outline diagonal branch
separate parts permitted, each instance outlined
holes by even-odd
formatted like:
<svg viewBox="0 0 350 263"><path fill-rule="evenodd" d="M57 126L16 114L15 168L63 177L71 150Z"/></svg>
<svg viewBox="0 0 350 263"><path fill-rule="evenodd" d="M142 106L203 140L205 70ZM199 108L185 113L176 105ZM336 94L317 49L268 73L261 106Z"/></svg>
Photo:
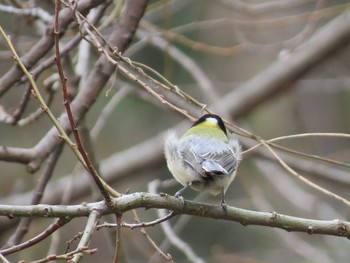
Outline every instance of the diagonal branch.
<svg viewBox="0 0 350 263"><path fill-rule="evenodd" d="M53 32L53 24L46 29L46 34L41 38L38 43L32 47L26 54L21 57L21 59L26 68L29 69L33 67L41 58L47 54L54 45ZM23 75L23 73L21 69L15 65L5 74L0 78L0 97L6 93L8 89L12 87L15 83L19 81ZM65 9L60 12L60 29L61 34L64 34L69 25L73 20L71 13L69 9ZM90 9L104 2L103 0L80 0L77 8L79 11L84 13Z"/></svg>
<svg viewBox="0 0 350 263"><path fill-rule="evenodd" d="M0 250L0 254L5 255L11 254L32 246L40 242L49 236L57 230L62 227L70 221L70 219L66 217L64 218L59 218L44 231L38 235L31 239L25 242L2 250Z"/></svg>
<svg viewBox="0 0 350 263"><path fill-rule="evenodd" d="M275 97L291 87L291 84L311 70L319 65L331 55L339 51L346 46L350 39L350 12L346 12L333 20L318 31L304 44L294 52L290 53L287 58L281 58L259 74L250 80L243 84L226 96L216 105L218 109L227 108L236 118L248 113L261 103Z"/></svg>
<svg viewBox="0 0 350 263"><path fill-rule="evenodd" d="M80 249L84 247L88 247L88 246L90 243L93 235L96 229L97 224L101 216L99 212L95 210L93 210L89 215L88 221L85 227L85 229L83 233L83 235L78 245L77 249ZM70 262L77 262L82 258L83 254L84 253L76 253L73 258Z"/></svg>
<svg viewBox="0 0 350 263"><path fill-rule="evenodd" d="M87 83L86 87L79 92L71 105L73 114L78 124L85 115L95 101L104 86L115 69L114 65L110 64L103 54L97 61L86 82ZM124 52L132 39L136 30L139 21L143 15L148 1L146 0L138 1L127 1L124 11L116 29L111 36L109 40L109 44L116 47L119 52ZM42 162L52 151L59 142L59 138L57 136L57 132L53 127L49 131L34 148L41 155L36 159L29 163L27 167L32 172L36 171L40 166ZM62 127L69 133L71 132L66 114L65 113L61 115L60 119Z"/></svg>
<svg viewBox="0 0 350 263"><path fill-rule="evenodd" d="M93 166L83 144L76 125L70 104L70 100L69 95L67 84L67 79L64 74L63 69L61 62L59 43L59 16L60 0L55 0L55 17L54 28L55 50L55 60L61 82L63 95L64 99L64 104L69 121L71 129L73 132L74 137L77 144L78 151L79 151L82 157L83 164L89 172L93 178L100 191L106 202L109 206L113 205L110 195L104 186L103 182L99 176L98 176L97 172Z"/></svg>
<svg viewBox="0 0 350 263"><path fill-rule="evenodd" d="M36 186L31 199L30 204L34 205L40 203L44 194L45 189L49 181L53 174L53 172L59 158L63 148L63 144L61 144L50 156L48 159L46 168L45 169ZM29 217L27 218L22 218L18 224L16 230L6 243L5 247L10 247L14 245L18 244L23 237L28 231L29 225L33 219Z"/></svg>

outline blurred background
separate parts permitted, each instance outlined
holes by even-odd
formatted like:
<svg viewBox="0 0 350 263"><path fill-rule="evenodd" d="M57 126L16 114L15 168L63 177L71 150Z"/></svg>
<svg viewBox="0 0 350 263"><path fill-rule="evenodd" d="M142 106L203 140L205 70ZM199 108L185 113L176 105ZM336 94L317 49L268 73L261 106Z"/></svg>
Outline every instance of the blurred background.
<svg viewBox="0 0 350 263"><path fill-rule="evenodd" d="M290 60L316 35L322 32L327 36L327 25L349 11L350 1L302 0L245 1L235 0L206 0L170 1L150 1L133 41L124 55L133 61L144 64L158 72L177 87L231 122L266 140L287 135L309 133L349 133L350 123L349 116L350 106L349 49L347 41L340 43L336 51L295 76L293 81L279 85L274 92L256 99L254 103L246 105L243 96L248 83L258 75L277 79L279 72L268 71L274 64L287 67ZM166 166L162 151L163 132L169 129L177 129L179 133L192 124L186 117L170 109L135 83L115 72L82 122L79 130L87 135L85 141L91 151L102 176L119 192L148 192L148 184L154 180L168 180L172 177ZM243 226L238 223L187 216L178 216L170 220L178 236L192 248L195 254L206 262L349 262L349 241L344 238L300 233L289 233L283 230L256 226ZM225 195L228 205L259 211L280 213L303 218L326 220L340 219L348 220L350 214L348 206L310 187L287 172L264 147L246 153L239 167L237 176ZM339 164L333 164L297 154L278 151L283 160L307 179L349 200L349 184L350 142L348 138L317 136L276 141L281 146L300 152L336 160ZM102 199L90 177L83 172L71 150L65 146L45 191L41 203L74 204ZM45 33L45 28L50 24L41 17L19 14L4 7L26 10L36 7L52 17L54 13L54 1L4 1L0 2L0 24L11 38L20 55L27 53ZM33 174L28 172L25 164L0 161L0 204L27 205L45 169L47 161ZM31 97L20 121L16 125L0 122L0 146L27 148L34 147L53 125L45 114L25 123L39 107L36 99ZM97 49L81 40L64 58L64 67L72 93L84 88L84 82L99 56ZM76 219L59 231L51 240L10 256L10 260L32 260L45 257L49 251L61 254L65 247L65 242L84 229L85 221ZM123 229L122 236L123 262L166 262L154 250L138 229ZM50 108L57 117L65 110L58 80L56 66L51 66L38 76L37 84L46 99L51 101ZM113 229L102 229L95 234L90 247L98 247L98 252L84 258L83 262L110 262L113 257ZM96 25L107 40L123 10L124 1L109 1ZM14 112L27 86L26 81L18 81L0 99L2 117ZM175 262L191 262L182 252L167 243L167 238L160 226L145 229L155 242L171 254ZM197 117L203 112L200 108L160 88L153 87L175 105L188 110L192 116ZM0 75L4 75L14 64L6 43L0 39ZM2 218L0 222L0 241L2 246L13 233L19 221ZM41 232L53 220L35 219L29 226L29 231L22 240L26 240ZM216 204L220 198L188 190L185 195L186 199ZM61 39L61 45L68 43L79 31L74 21ZM152 220L158 216L155 210L138 210L141 221ZM216 109L213 105L230 104L226 97L237 93L235 100L246 108L231 110L236 105L225 105ZM237 134L245 151L258 142ZM175 183L168 187L160 187L158 191L173 195L181 186ZM122 221L133 222L133 213L125 213ZM53 54L53 48L36 66ZM101 221L114 220L107 217ZM144 68L152 76L157 76Z"/></svg>

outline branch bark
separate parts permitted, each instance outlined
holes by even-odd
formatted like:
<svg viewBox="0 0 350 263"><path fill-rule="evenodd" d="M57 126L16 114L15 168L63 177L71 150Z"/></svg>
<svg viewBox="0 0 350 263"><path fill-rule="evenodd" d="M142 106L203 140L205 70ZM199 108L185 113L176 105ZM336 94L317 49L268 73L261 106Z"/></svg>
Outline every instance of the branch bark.
<svg viewBox="0 0 350 263"><path fill-rule="evenodd" d="M21 57L21 59L25 66L28 70L31 68L42 58L50 51L54 44L54 40L53 35L54 26L53 22L47 29L45 34L26 54ZM6 93L8 89L12 87L15 83L19 81L23 75L23 71L15 64L0 80L0 97ZM60 22L60 26L59 30L61 33L63 35L70 24L73 20L70 9L65 9L60 12L59 18ZM102 3L104 0L83 0L79 2L77 7L80 12L84 13Z"/></svg>
<svg viewBox="0 0 350 263"><path fill-rule="evenodd" d="M228 111L237 118L247 114L259 104L266 101L283 92L295 81L308 71L312 69L335 52L339 51L342 46L350 39L350 14L346 13L336 18L318 32L298 50L290 54L287 59L282 59L274 63L269 67L254 78L234 90L213 106L220 112L224 112ZM78 94L76 98L72 103L72 108L75 117L78 121L84 116L107 81L110 75L114 70L114 66L108 62L103 55L97 62L87 81L88 86ZM53 150L60 140L56 131L53 127L38 144L34 148L28 149L21 149L9 147L6 148L0 147L0 159L8 161L14 161L18 156L21 163L29 163L27 167L29 171L34 172L39 168L42 162ZM117 47L120 52L124 51L131 38L132 33L136 28L135 20L137 16L142 16L141 8L136 11L128 11L133 4L140 8L140 2L128 4L121 21L119 29L115 31L110 40L111 45ZM68 131L69 127L67 117L63 114L60 119L63 127ZM144 1L144 6L148 1ZM128 28L131 24L133 28Z"/></svg>
<svg viewBox="0 0 350 263"><path fill-rule="evenodd" d="M279 214L275 212L261 212L249 210L228 206L226 212L219 206L202 203L193 202L185 200L184 205L178 198L162 194L160 195L140 192L121 196L114 199L115 207L112 209L106 206L104 201L79 205L71 205L67 206L57 205L40 205L24 206L0 205L0 215L4 216L19 217L62 217L67 218L84 217L89 216L92 211L97 211L102 215L120 213L124 213L133 209L142 208L147 208L168 209L178 214L185 214L202 217L223 220L238 222L245 226L252 225L266 226L283 229L289 232L293 231L311 234L320 234L337 236L350 238L350 222L340 220L336 219L332 220L318 220L308 219Z"/></svg>
<svg viewBox="0 0 350 263"><path fill-rule="evenodd" d="M78 124L85 115L95 101L104 86L115 69L113 65L108 62L105 56L100 56L95 65L87 80L86 79L87 86L78 93L71 105L73 114L75 119ZM136 30L139 21L143 15L148 2L147 0L140 1L127 1L125 8L117 28L114 31L109 40L110 45L116 47L119 52L124 52L132 39ZM37 159L30 162L27 167L30 172L34 172L39 169L42 162L53 150L59 143L60 139L58 136L57 130L53 127L41 140L34 148L39 155ZM65 113L60 116L61 125L67 133L71 133L69 122L66 114Z"/></svg>
<svg viewBox="0 0 350 263"><path fill-rule="evenodd" d="M350 13L347 12L339 16L323 27L312 37L295 51L288 54L286 58L281 58L259 74L224 97L216 106L220 109L228 107L230 112L237 118L248 113L255 108L259 104L280 94L292 86L291 84L317 66L331 55L339 51L346 46L350 39Z"/></svg>

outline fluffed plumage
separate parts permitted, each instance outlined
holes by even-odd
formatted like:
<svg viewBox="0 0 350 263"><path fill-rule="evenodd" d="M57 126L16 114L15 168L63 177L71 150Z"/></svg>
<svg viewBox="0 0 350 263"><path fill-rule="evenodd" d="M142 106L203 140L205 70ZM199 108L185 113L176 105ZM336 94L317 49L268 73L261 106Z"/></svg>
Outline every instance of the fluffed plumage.
<svg viewBox="0 0 350 263"><path fill-rule="evenodd" d="M185 187L190 187L197 191L207 191L213 195L222 194L222 201L224 204L224 195L228 187L233 180L236 174L237 167L241 157L241 152L238 140L228 137L225 126L220 117L216 115L208 114L200 118L182 137L178 138L174 132L170 131L165 138L165 154L168 167L175 179ZM183 189L179 191L181 193Z"/></svg>

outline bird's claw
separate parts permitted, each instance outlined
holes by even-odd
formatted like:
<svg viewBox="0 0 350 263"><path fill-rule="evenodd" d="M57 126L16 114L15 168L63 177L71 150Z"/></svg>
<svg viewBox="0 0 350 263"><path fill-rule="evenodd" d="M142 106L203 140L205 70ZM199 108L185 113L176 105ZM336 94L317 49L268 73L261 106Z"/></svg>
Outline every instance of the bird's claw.
<svg viewBox="0 0 350 263"><path fill-rule="evenodd" d="M185 204L185 202L184 197L180 195L176 196L177 195L175 195L180 201L183 208Z"/></svg>
<svg viewBox="0 0 350 263"><path fill-rule="evenodd" d="M227 213L227 205L225 201L223 199L220 204L225 213Z"/></svg>

